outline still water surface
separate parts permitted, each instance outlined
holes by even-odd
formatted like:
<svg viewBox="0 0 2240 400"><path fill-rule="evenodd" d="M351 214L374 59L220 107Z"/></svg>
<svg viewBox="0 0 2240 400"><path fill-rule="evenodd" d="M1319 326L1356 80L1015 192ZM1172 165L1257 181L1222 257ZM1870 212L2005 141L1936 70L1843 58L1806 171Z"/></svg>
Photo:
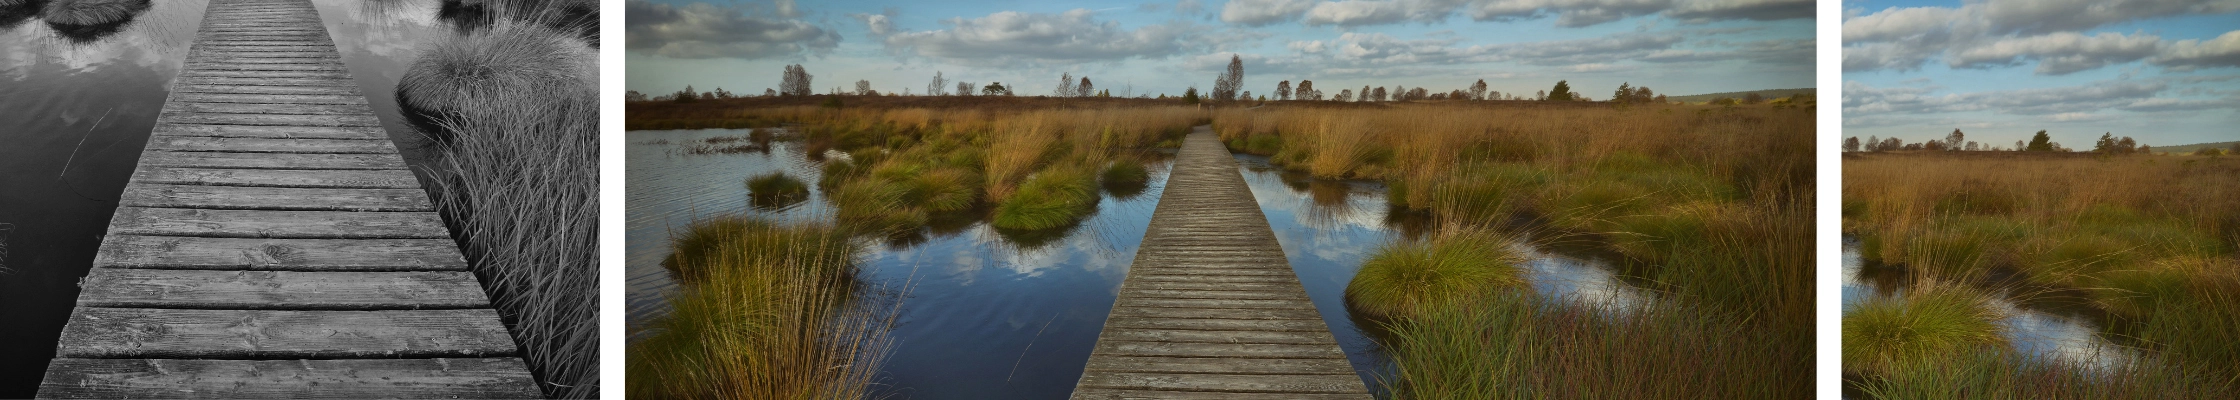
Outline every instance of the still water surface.
<svg viewBox="0 0 2240 400"><path fill-rule="evenodd" d="M1024 246L978 222L915 243L871 243L863 277L874 286L911 287L894 331L894 353L881 373L882 391L915 399L1064 398L1076 383L1152 215L1170 165L1153 162L1150 187L1138 196L1102 199L1095 214L1079 228L1043 246ZM717 130L631 131L627 138L628 248L628 321L634 328L667 312L663 297L677 289L659 263L668 253L668 234L701 216L742 213L794 221L826 221L832 213L819 194L788 208L769 210L750 207L744 180L776 170L813 183L820 165L807 159L795 142L775 141L766 153L695 155L682 153L682 146L714 137L743 137L748 130ZM1367 255L1385 243L1422 230L1419 222L1389 216L1379 184L1315 179L1270 166L1262 156L1237 155L1241 171L1303 285L1360 376L1374 387L1391 362L1343 307L1343 290ZM1650 295L1619 281L1604 262L1539 250L1519 243L1515 246L1529 255L1528 276L1539 294L1625 304L1646 301Z"/></svg>
<svg viewBox="0 0 2240 400"><path fill-rule="evenodd" d="M2088 317L2075 311L2029 304L2003 292L1991 297L1992 306L2006 316L1998 321L2004 335L2016 350L2035 358L2098 367L2123 365L2138 356L2138 349L2119 344L2100 334L2100 326ZM1844 279L1842 305L1847 310L1859 303L1874 299L1884 299L1902 295L1906 286L1903 272L1867 266L1860 255L1856 238L1845 237L1842 256Z"/></svg>
<svg viewBox="0 0 2240 400"><path fill-rule="evenodd" d="M159 0L121 24L92 32L65 32L43 21L37 10L22 6L0 7L0 111L0 176L0 305L0 344L0 385L0 398L29 398L35 392L78 291L76 281L87 273L120 193L127 182L203 18L208 0ZM398 79L413 60L419 44L447 39L458 33L457 24L438 17L436 0L312 0L338 49L385 128L418 173L435 157L426 138L400 119L393 92Z"/></svg>

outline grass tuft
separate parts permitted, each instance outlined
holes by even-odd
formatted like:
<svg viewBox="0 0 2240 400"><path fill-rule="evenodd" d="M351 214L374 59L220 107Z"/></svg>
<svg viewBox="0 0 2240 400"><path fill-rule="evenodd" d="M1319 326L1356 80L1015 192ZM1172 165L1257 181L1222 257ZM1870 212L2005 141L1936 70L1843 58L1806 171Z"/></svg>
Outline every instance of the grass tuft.
<svg viewBox="0 0 2240 400"><path fill-rule="evenodd" d="M1349 310L1359 315L1382 320L1407 318L1449 306L1455 302L1485 295L1498 289L1522 286L1521 256L1504 247L1504 240L1490 233L1454 231L1426 240L1388 244L1368 256L1345 290L1345 299Z"/></svg>
<svg viewBox="0 0 2240 400"><path fill-rule="evenodd" d="M781 172L773 172L749 178L746 183L750 196L750 201L753 206L764 209L777 209L801 202L810 197L809 187L806 182L791 177Z"/></svg>
<svg viewBox="0 0 2240 400"><path fill-rule="evenodd" d="M999 229L1038 230L1068 226L1080 220L1094 209L1098 201L1098 190L1095 177L1081 168L1063 167L1045 170L1027 178L1011 196L997 205L991 224Z"/></svg>
<svg viewBox="0 0 2240 400"><path fill-rule="evenodd" d="M2002 316L1985 298L1971 290L1951 284L1930 282L1917 285L1901 296L1868 300L1845 312L1842 321L1842 364L1844 372L1854 374L1881 374L1940 357L2001 345L2005 341L1996 322Z"/></svg>
<svg viewBox="0 0 2240 400"><path fill-rule="evenodd" d="M595 96L598 73L594 51L583 44L555 31L533 24L501 22L487 29L464 34L455 40L436 40L421 48L419 56L399 79L396 89L399 103L421 118L439 120L491 98L506 98L529 103L524 107L551 107L554 102L577 96Z"/></svg>
<svg viewBox="0 0 2240 400"><path fill-rule="evenodd" d="M96 26L125 22L150 8L152 3L148 0L48 0L41 11L42 19L50 24L74 27ZM0 4L0 6L12 6L17 4Z"/></svg>

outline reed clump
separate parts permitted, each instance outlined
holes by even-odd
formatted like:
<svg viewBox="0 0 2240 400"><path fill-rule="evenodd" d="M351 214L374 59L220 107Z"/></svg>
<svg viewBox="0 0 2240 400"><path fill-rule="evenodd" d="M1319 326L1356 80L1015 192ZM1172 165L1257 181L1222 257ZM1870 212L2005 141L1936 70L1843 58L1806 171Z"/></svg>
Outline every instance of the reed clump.
<svg viewBox="0 0 2240 400"><path fill-rule="evenodd" d="M749 178L745 185L749 189L750 201L755 207L766 209L780 208L804 201L810 197L808 183L779 172L773 172Z"/></svg>
<svg viewBox="0 0 2240 400"><path fill-rule="evenodd" d="M1506 247L1508 241L1489 232L1452 230L1424 240L1390 243L1376 250L1367 257L1346 288L1344 297L1349 311L1377 320L1388 320L1413 317L1437 309L1454 307L1456 301L1474 298L1503 289L1515 289L1524 285L1521 267L1523 257Z"/></svg>
<svg viewBox="0 0 2240 400"><path fill-rule="evenodd" d="M675 244L675 251L697 254L678 261L673 269L693 272L676 296L669 298L670 312L644 327L652 332L644 339L631 345L627 353L627 394L634 397L730 399L741 398L863 398L870 394L874 377L888 344L886 329L894 323L892 310L858 299L855 279L856 247L837 228L820 225L786 225L742 216L727 216L696 222Z"/></svg>
<svg viewBox="0 0 2240 400"><path fill-rule="evenodd" d="M1877 374L1893 370L1893 366L1917 364L1925 360L2004 344L1997 321L2004 317L1983 295L1947 283L1925 283L1912 287L1902 296L1868 300L1845 311L1842 323L1843 368L1846 373Z"/></svg>
<svg viewBox="0 0 2240 400"><path fill-rule="evenodd" d="M1810 395L1792 380L1806 379L1806 373L1780 374L1762 370L1764 358L1802 358L1810 347L1761 349L1749 342L1765 338L1767 332L1747 330L1744 323L1717 314L1705 315L1666 303L1617 313L1610 312L1617 305L1538 298L1512 292L1483 295L1391 324L1394 338L1386 347L1392 353L1397 372L1385 382L1391 398L1403 399L1716 398L1796 398Z"/></svg>
<svg viewBox="0 0 2240 400"><path fill-rule="evenodd" d="M41 18L49 24L72 27L98 26L125 22L150 8L152 3L148 0L48 0L40 11ZM0 4L0 6L13 6L17 4Z"/></svg>
<svg viewBox="0 0 2240 400"><path fill-rule="evenodd" d="M399 103L421 118L439 120L467 108L485 106L477 103L496 98L516 99L537 106L547 106L577 96L596 96L598 72L594 50L564 34L539 25L501 21L487 29L462 34L454 40L431 41L420 49L420 55L399 79L396 89Z"/></svg>

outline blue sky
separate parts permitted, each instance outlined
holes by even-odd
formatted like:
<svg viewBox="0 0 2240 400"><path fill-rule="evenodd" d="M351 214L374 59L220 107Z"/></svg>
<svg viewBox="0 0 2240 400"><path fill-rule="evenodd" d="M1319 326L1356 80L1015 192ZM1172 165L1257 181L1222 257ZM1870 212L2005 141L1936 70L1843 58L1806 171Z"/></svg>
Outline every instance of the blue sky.
<svg viewBox="0 0 2240 400"><path fill-rule="evenodd" d="M1484 79L1495 92L1532 94L1563 80L1590 98L1605 99L1623 82L1674 95L1813 86L1814 2L1807 0L1341 0L980 1L973 2L873 0L791 1L627 0L626 5L626 87L631 90L665 94L687 86L758 94L777 85L784 65L800 63L813 75L818 93L868 79L878 91L922 93L937 70L952 81L1004 82L1021 95L1050 94L1062 72L1085 77L1114 94L1180 94L1187 86L1207 90L1233 54L1246 60L1245 90L1268 95L1279 81L1311 80L1328 95L1365 86L1428 87L1443 93Z"/></svg>
<svg viewBox="0 0 2240 400"><path fill-rule="evenodd" d="M1931 1L1849 0L1843 4L1844 136L1897 137L1909 142L1940 138L1959 128L1971 140L2009 147L2041 130L2067 147L2087 150L2102 133L2132 137L2152 146L2240 140L2240 0L1999 0Z"/></svg>

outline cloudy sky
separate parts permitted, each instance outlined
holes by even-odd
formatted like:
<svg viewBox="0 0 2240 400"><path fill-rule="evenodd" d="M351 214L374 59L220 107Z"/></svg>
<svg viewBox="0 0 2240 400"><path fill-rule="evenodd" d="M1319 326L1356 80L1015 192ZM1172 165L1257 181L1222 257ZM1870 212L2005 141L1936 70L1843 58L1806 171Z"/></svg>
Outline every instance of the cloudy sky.
<svg viewBox="0 0 2240 400"><path fill-rule="evenodd" d="M1099 89L1179 95L1187 86L1207 90L1233 54L1245 60L1245 90L1267 95L1280 80L1313 80L1326 95L1370 85L1459 89L1483 78L1495 92L1530 94L1569 79L1575 91L1603 100L1623 81L1673 95L1814 86L1813 0L1322 0L952 1L854 0L815 1L627 0L626 7L626 87L642 92L669 93L688 85L757 94L778 84L785 64L803 63L819 93L868 79L877 90L922 92L937 70L953 81L1006 82L1022 95L1051 93L1061 73L1090 76Z"/></svg>
<svg viewBox="0 0 2240 400"><path fill-rule="evenodd" d="M1895 136L1910 142L1942 137L1959 128L1973 140L2010 147L2041 129L2066 147L2086 149L2103 133L2133 137L2150 146L2240 140L2240 4L2240 0L1846 0L1842 25L1845 136Z"/></svg>

